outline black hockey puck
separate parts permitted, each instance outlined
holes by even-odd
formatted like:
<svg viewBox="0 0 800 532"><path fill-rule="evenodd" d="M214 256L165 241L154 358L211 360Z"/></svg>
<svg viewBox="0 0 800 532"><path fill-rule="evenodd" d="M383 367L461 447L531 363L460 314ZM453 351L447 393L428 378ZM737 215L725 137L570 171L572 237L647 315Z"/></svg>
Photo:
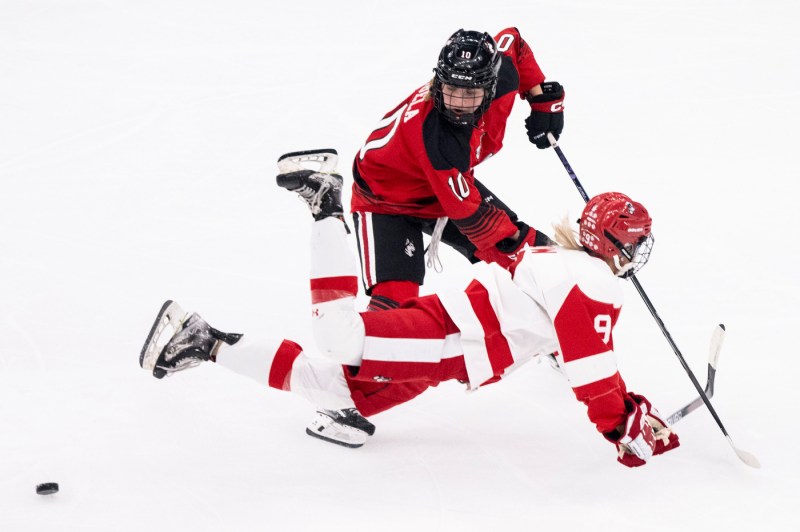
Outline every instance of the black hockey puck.
<svg viewBox="0 0 800 532"><path fill-rule="evenodd" d="M48 495L58 493L59 489L58 483L52 482L44 483L36 485L36 493L40 495Z"/></svg>

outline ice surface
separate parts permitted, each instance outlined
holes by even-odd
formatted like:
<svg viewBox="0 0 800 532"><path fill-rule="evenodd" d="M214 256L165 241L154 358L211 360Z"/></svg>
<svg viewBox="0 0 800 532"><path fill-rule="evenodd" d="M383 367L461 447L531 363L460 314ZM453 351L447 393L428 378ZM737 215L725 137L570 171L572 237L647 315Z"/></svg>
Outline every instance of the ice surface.
<svg viewBox="0 0 800 532"><path fill-rule="evenodd" d="M763 530L768 515L774 530L797 530L800 520L793 508L800 471L796 441L797 320L800 298L794 186L800 101L794 2L647 0L537 2L367 2L153 1L3 0L0 14L0 531L284 530L720 530ZM728 329L713 402L737 445L759 457L763 470L741 465L705 409L678 423L682 448L634 471L615 463L614 448L597 435L560 376L543 364L528 366L503 383L468 395L456 384L445 384L404 407L373 417L378 433L359 451L327 445L303 434L313 406L210 365L158 382L137 367L140 346L163 300L173 298L223 330L291 337L312 347L307 321L308 213L298 200L274 186L275 162L283 152L335 146L347 179L350 161L380 116L429 78L440 45L459 26L495 31L517 25L549 77L566 85L566 126L561 145L589 194L618 189L647 204L655 220L656 247L639 278L701 382L712 328L721 321ZM564 216L577 217L583 203L553 152L533 149L523 132L524 104L514 108L503 152L477 169L479 177L531 224L544 228ZM694 397L694 389L631 285L615 340L627 384L668 413ZM445 275L429 274L426 292L469 274L464 260L444 249ZM35 485L57 481L62 491L51 497L36 496Z"/></svg>

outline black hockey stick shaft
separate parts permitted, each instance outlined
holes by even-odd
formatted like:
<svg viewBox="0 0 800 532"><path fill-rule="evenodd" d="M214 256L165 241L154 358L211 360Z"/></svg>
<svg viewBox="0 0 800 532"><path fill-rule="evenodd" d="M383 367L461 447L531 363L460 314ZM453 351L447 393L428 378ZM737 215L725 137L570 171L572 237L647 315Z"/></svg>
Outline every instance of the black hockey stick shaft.
<svg viewBox="0 0 800 532"><path fill-rule="evenodd" d="M548 134L552 146L559 158L571 179L586 203L590 202L590 198L581 184L560 147L555 143L555 139L549 134Z"/></svg>
<svg viewBox="0 0 800 532"><path fill-rule="evenodd" d="M760 467L758 460L751 454L741 450L736 447L715 410L709 400L705 392L690 368L649 298L635 275L630 275L630 279L638 292L685 371L720 429L739 458L748 465L752 467ZM589 197L556 141L552 134L548 133L548 138L551 144L569 175L585 202L589 203Z"/></svg>
<svg viewBox="0 0 800 532"><path fill-rule="evenodd" d="M666 327L643 288L635 276L631 276L630 279L653 317L656 321L661 331L689 377L697 391L723 433L727 437L729 437L728 433L716 412L703 388L688 365L685 359L678 348Z"/></svg>

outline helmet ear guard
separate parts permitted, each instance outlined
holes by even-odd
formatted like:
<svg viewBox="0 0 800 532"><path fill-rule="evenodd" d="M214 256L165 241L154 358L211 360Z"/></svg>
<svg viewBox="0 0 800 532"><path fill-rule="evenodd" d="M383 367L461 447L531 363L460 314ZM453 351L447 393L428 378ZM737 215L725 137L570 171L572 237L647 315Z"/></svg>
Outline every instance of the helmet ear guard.
<svg viewBox="0 0 800 532"><path fill-rule="evenodd" d="M436 67L433 70L435 74L431 90L435 108L449 121L457 125L474 125L480 117L489 107L496 91L497 78L501 63L501 55L497 51L496 43L489 33L460 29L450 37L440 52ZM449 110L444 104L442 88L444 84L464 88L484 88L483 100L475 112L459 114Z"/></svg>

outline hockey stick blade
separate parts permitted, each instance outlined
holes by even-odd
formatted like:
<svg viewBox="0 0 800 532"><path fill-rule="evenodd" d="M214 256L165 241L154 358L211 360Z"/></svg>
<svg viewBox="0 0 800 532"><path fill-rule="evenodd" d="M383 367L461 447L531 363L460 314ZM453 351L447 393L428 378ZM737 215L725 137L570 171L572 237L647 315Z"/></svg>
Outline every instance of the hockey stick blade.
<svg viewBox="0 0 800 532"><path fill-rule="evenodd" d="M714 329L710 343L707 378L707 382L704 391L709 399L713 397L716 371L719 358L726 331L724 324L719 324ZM698 397L675 412L667 418L667 422L670 426L679 421L684 417L704 404L702 397Z"/></svg>
<svg viewBox="0 0 800 532"><path fill-rule="evenodd" d="M756 469L760 469L761 465L757 458L751 453L742 450L736 447L731 438L726 435L727 440L741 461L747 465Z"/></svg>
<svg viewBox="0 0 800 532"><path fill-rule="evenodd" d="M708 375L705 390L708 400L714 395L714 386L717 366L726 330L724 324L720 324L715 327L709 347ZM667 418L668 425L672 425L693 411L704 405L703 397L699 397L694 400ZM730 436L725 432L725 437L739 459L744 463L749 466L757 469L761 467L757 458L751 453L737 448Z"/></svg>

